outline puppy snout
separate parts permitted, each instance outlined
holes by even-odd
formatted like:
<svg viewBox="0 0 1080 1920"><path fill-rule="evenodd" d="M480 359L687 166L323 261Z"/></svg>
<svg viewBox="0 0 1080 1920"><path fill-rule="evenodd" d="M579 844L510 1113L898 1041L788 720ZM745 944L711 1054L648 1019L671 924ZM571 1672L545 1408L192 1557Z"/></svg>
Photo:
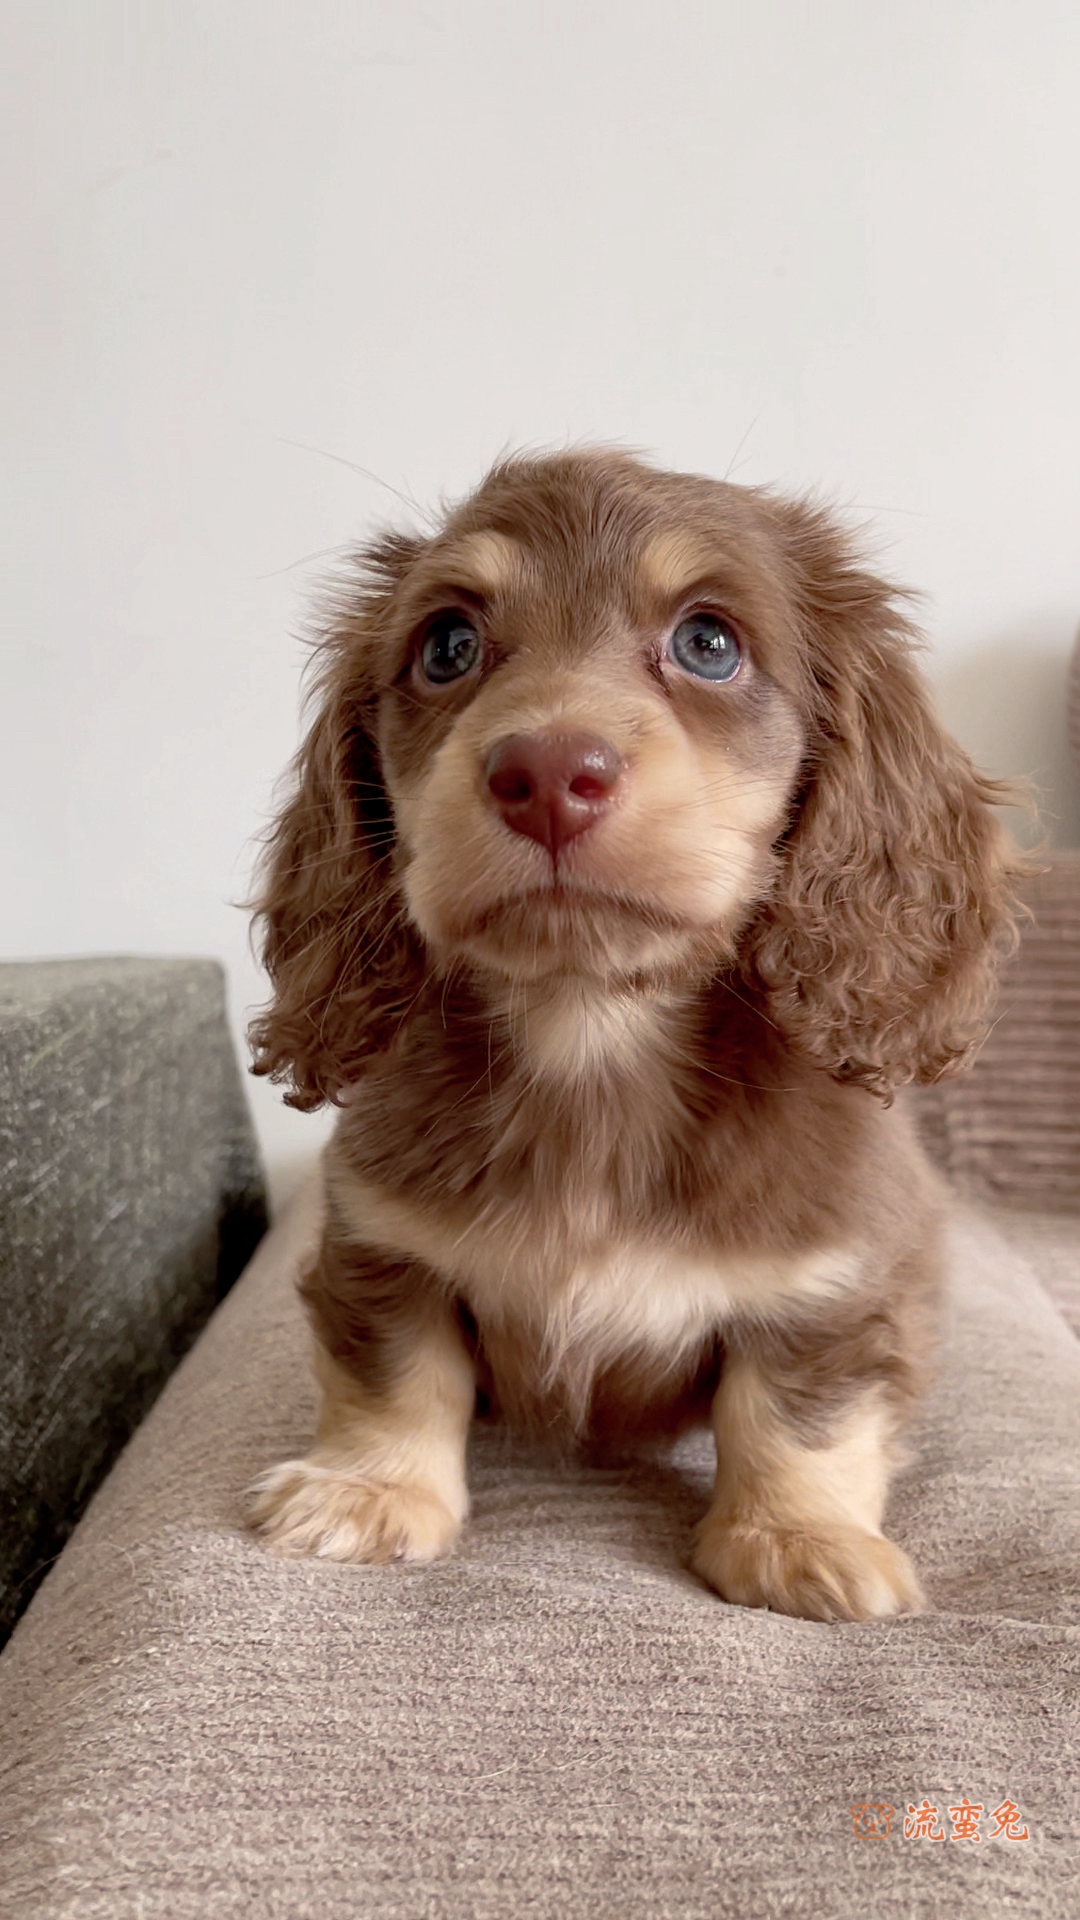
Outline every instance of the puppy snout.
<svg viewBox="0 0 1080 1920"><path fill-rule="evenodd" d="M608 741L591 733L546 731L507 736L494 746L486 765L486 784L500 815L510 830L539 842L555 857L563 845L592 826L606 812L621 775L624 761Z"/></svg>

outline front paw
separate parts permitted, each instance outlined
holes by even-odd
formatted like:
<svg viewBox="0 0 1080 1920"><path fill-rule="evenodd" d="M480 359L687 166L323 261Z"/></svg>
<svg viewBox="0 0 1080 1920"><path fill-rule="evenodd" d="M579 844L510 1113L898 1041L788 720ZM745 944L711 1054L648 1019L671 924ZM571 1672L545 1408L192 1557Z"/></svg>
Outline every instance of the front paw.
<svg viewBox="0 0 1080 1920"><path fill-rule="evenodd" d="M350 1562L381 1563L393 1560L430 1561L450 1553L461 1530L461 1520L437 1493L417 1482L392 1484L306 1458L282 1463L263 1474L251 1490L251 1524L269 1547L286 1558L315 1556Z"/></svg>
<svg viewBox="0 0 1080 1920"><path fill-rule="evenodd" d="M736 1604L759 1607L807 1619L832 1622L874 1619L920 1610L924 1599L908 1556L883 1536L858 1527L816 1522L783 1525L757 1522L710 1513L699 1527L692 1563L695 1571L726 1600Z"/></svg>

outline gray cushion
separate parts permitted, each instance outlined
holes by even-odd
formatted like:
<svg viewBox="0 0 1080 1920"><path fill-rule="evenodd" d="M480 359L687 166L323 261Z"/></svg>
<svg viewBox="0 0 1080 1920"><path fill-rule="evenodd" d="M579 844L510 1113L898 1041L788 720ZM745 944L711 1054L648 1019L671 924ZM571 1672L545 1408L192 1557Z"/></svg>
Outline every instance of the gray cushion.
<svg viewBox="0 0 1080 1920"><path fill-rule="evenodd" d="M670 1464L568 1469L485 1429L473 1445L474 1514L458 1557L430 1568L362 1568L275 1560L242 1530L240 1488L265 1464L308 1443L313 1409L306 1332L290 1285L297 1247L312 1231L310 1201L268 1240L136 1436L0 1659L0 1797L9 1913L76 1920L241 1920L547 1916L647 1920L796 1915L1072 1918L1076 1911L1080 1350L1020 1256L981 1218L960 1217L954 1233L954 1332L949 1360L922 1425L922 1454L896 1491L890 1523L925 1577L935 1608L922 1617L831 1628L723 1605L685 1570L687 1535L708 1494L708 1445L693 1438ZM904 1839L906 1806L929 1799L951 1835L949 1809L965 1797L984 1806L981 1841ZM887 1838L856 1837L851 1804L884 1803L896 1810ZM1031 1837L990 1839L991 1813L1011 1797Z"/></svg>
<svg viewBox="0 0 1080 1920"><path fill-rule="evenodd" d="M262 1180L227 1024L222 969L211 961L96 959L0 966L0 1615L0 1639L55 1555L103 1473L256 1245L266 1222Z"/></svg>

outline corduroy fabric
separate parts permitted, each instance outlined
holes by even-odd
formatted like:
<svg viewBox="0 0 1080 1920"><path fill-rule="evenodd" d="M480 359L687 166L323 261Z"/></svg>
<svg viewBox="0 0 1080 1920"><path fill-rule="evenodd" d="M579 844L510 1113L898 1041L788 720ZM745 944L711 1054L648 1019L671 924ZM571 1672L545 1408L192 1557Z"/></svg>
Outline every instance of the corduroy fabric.
<svg viewBox="0 0 1080 1920"><path fill-rule="evenodd" d="M314 1409L307 1336L291 1282L299 1245L313 1232L310 1199L269 1237L115 1468L0 1660L3 1911L16 1920L407 1920L577 1920L768 1920L784 1915L861 1920L989 1920L1011 1914L1073 1920L1080 1867L1076 1696L1080 1674L1080 1350L1018 1253L974 1215L954 1227L951 1349L889 1519L928 1584L933 1610L922 1617L831 1628L723 1605L686 1572L687 1537L708 1496L709 1445L696 1437L670 1463L568 1468L483 1430L473 1446L474 1511L458 1556L436 1567L367 1569L274 1559L243 1531L240 1490L260 1467L309 1443ZM961 1798L983 1804L982 1841L904 1839L906 1807L929 1799L947 1836ZM867 1802L895 1809L888 1837L857 1838L850 1807ZM990 1839L991 1812L1009 1798L1021 1809L1029 1840Z"/></svg>
<svg viewBox="0 0 1080 1920"><path fill-rule="evenodd" d="M936 1161L952 1182L971 1198L1006 1207L1080 1215L1080 851L1048 854L1044 871L1025 882L1024 895L1033 919L1024 926L1019 950L1004 972L994 1027L969 1073L913 1095L921 1132Z"/></svg>

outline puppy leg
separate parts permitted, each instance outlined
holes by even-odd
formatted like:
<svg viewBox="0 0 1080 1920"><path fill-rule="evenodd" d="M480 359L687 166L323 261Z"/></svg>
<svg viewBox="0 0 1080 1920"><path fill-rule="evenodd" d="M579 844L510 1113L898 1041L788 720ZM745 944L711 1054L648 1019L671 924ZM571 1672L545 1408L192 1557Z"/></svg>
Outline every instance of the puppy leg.
<svg viewBox="0 0 1080 1920"><path fill-rule="evenodd" d="M464 1449L475 1396L474 1366L449 1303L434 1292L409 1287L409 1270L356 1248L352 1269L339 1248L324 1247L320 1265L304 1286L317 1326L316 1372L323 1393L315 1447L306 1457L282 1463L263 1474L252 1490L252 1524L272 1548L286 1557L313 1555L349 1561L431 1560L451 1551L468 1509ZM342 1326L342 1308L353 1307L346 1357L335 1357L323 1342Z"/></svg>
<svg viewBox="0 0 1080 1920"><path fill-rule="evenodd" d="M714 1501L698 1531L693 1558L694 1569L726 1600L810 1619L831 1621L876 1618L919 1609L923 1597L907 1556L881 1534L896 1417L882 1381L865 1384L847 1400L841 1413L811 1434L801 1434L785 1413L766 1366L749 1352L729 1354L712 1410L719 1463Z"/></svg>

